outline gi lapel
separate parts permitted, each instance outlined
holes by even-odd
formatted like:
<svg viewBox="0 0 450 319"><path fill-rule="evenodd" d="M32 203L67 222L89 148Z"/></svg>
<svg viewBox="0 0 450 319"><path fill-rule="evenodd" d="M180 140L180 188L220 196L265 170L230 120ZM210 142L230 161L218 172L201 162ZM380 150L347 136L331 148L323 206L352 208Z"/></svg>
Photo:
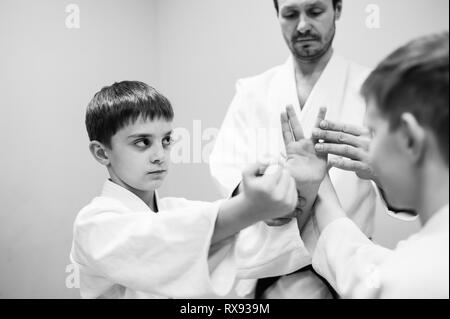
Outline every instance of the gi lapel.
<svg viewBox="0 0 450 319"><path fill-rule="evenodd" d="M338 117L345 94L347 82L348 62L334 53L314 87L304 106L300 120L304 130L305 136L309 137L312 132L317 114L320 107L328 107L327 118L331 119L335 119Z"/></svg>

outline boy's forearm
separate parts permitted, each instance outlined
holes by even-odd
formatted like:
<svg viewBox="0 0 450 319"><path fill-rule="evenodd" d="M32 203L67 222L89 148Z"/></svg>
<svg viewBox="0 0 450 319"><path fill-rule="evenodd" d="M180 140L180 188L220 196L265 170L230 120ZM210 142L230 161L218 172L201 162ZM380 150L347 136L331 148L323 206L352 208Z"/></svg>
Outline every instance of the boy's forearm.
<svg viewBox="0 0 450 319"><path fill-rule="evenodd" d="M317 184L305 186L304 184L300 184L297 188L300 196L303 200L303 204L299 207L301 211L297 216L297 223L298 229L301 234L306 224L310 219L316 200L320 185L318 182Z"/></svg>
<svg viewBox="0 0 450 319"><path fill-rule="evenodd" d="M346 217L346 215L342 208L328 173L320 186L315 204L313 208L314 210L314 218L316 219L319 230L321 232L330 224L336 220L340 218Z"/></svg>
<svg viewBox="0 0 450 319"><path fill-rule="evenodd" d="M243 229L252 225L261 220L260 213L254 206L249 203L243 194L241 194L224 202L219 209L211 244L217 243L229 237L234 235Z"/></svg>

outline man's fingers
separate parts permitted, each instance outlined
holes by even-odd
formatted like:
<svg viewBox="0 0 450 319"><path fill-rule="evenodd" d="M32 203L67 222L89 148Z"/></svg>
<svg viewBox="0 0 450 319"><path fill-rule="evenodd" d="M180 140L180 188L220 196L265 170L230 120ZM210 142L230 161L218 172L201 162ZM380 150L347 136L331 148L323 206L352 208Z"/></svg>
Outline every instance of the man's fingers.
<svg viewBox="0 0 450 319"><path fill-rule="evenodd" d="M346 144L357 147L364 147L363 142L360 137L356 137L355 135L349 134L343 132L339 132L319 129L313 129L312 135L313 139L318 140L323 140L327 143Z"/></svg>
<svg viewBox="0 0 450 319"><path fill-rule="evenodd" d="M348 159L340 158L342 159L330 159L330 163L333 167L347 171L358 172L369 169L368 168L368 166L362 162Z"/></svg>
<svg viewBox="0 0 450 319"><path fill-rule="evenodd" d="M369 133L368 129L367 128L349 124L337 123L332 121L327 120L321 121L319 126L321 129L328 130L350 134L357 136L368 135Z"/></svg>
<svg viewBox="0 0 450 319"><path fill-rule="evenodd" d="M320 123L325 120L326 115L327 111L327 108L325 107L321 107L319 110L314 127L317 128L321 127L320 126Z"/></svg>
<svg viewBox="0 0 450 319"><path fill-rule="evenodd" d="M288 105L286 108L288 118L296 141L303 139L304 139L304 134L303 130L299 121L292 105Z"/></svg>
<svg viewBox="0 0 450 319"><path fill-rule="evenodd" d="M320 143L315 145L315 149L318 153L325 154L331 154L351 159L356 160L362 160L363 156L362 151L359 149L355 147L349 145L343 144L345 145L336 144Z"/></svg>
<svg viewBox="0 0 450 319"><path fill-rule="evenodd" d="M286 147L293 142L294 142L294 139L289 122L289 120L286 112L282 112L281 117L281 122L283 137L284 143Z"/></svg>

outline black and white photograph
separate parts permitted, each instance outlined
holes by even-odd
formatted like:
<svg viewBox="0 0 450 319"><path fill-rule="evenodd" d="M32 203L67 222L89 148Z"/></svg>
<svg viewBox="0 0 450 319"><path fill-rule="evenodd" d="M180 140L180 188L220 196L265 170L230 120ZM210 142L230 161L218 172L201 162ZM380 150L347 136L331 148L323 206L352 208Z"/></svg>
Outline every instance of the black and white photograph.
<svg viewBox="0 0 450 319"><path fill-rule="evenodd" d="M181 318L211 318L243 313L268 318L276 314L270 300L353 299L449 299L449 0L0 0L0 145L2 149L0 188L0 299L78 300L83 299L174 299L180 301L171 310Z"/></svg>

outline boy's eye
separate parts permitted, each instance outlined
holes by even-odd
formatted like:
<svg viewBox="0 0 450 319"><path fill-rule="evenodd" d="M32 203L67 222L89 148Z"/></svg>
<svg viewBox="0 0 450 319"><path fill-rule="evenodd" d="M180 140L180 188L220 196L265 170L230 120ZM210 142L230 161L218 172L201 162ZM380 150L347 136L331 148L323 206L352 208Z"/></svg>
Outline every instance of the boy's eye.
<svg viewBox="0 0 450 319"><path fill-rule="evenodd" d="M173 142L173 140L171 136L168 136L164 138L162 142L163 146L166 147L170 146Z"/></svg>
<svg viewBox="0 0 450 319"><path fill-rule="evenodd" d="M148 139L142 139L135 141L135 145L141 148L144 148L150 146L151 143L150 142Z"/></svg>

